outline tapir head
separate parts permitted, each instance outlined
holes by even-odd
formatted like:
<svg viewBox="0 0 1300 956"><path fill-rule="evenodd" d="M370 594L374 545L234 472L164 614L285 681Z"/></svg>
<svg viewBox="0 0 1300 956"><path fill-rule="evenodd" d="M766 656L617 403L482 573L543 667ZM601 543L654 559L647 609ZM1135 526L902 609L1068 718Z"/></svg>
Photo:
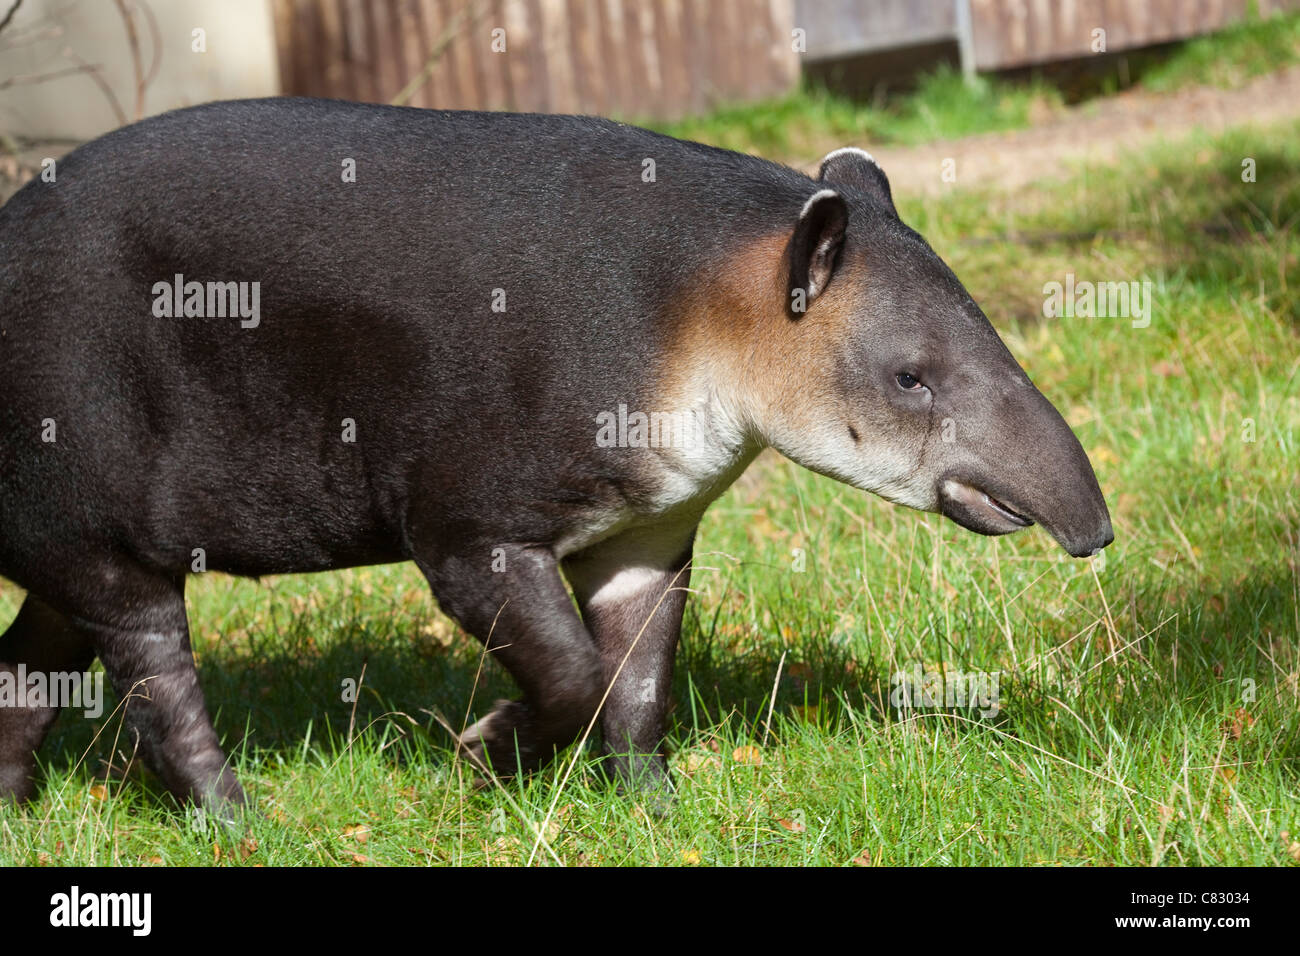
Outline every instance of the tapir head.
<svg viewBox="0 0 1300 956"><path fill-rule="evenodd" d="M939 512L966 528L987 535L1005 534L1038 522L1073 556L1093 555L1114 539L1108 510L1087 455L1061 415L1034 386L960 282L920 235L903 224L895 211L887 178L867 153L849 148L828 155L820 168L820 190L808 199L785 247L791 324L807 323L832 343L808 359L801 413L777 415L768 439L778 450L807 467L917 509Z"/></svg>

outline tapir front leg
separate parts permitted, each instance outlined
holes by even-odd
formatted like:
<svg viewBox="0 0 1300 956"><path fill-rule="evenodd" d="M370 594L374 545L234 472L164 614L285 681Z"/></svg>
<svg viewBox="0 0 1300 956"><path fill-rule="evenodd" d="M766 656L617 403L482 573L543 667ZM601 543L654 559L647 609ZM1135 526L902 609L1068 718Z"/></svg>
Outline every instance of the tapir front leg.
<svg viewBox="0 0 1300 956"><path fill-rule="evenodd" d="M694 524L689 530L637 529L600 544L566 561L565 568L601 657L605 684L610 688L601 712L605 752L615 774L627 785L648 789L667 788L670 784L662 745L675 656L689 583Z"/></svg>
<svg viewBox="0 0 1300 956"><path fill-rule="evenodd" d="M444 611L485 644L491 657L506 667L524 694L520 701L497 701L494 710L461 735L462 753L478 767L488 766L499 777L536 768L578 737L594 717L603 691L601 664L591 637L578 615L560 576L557 560L551 550L533 545L484 545L433 559L417 559Z"/></svg>

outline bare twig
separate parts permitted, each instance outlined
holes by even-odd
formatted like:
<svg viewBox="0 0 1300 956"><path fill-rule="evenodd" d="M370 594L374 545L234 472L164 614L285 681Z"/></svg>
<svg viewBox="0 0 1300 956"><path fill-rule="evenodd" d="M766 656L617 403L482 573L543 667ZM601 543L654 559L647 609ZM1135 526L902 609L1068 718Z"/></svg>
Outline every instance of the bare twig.
<svg viewBox="0 0 1300 956"><path fill-rule="evenodd" d="M67 76L98 71L100 67L88 64L62 69L48 73L19 75L0 81L0 91L14 86L35 84Z"/></svg>
<svg viewBox="0 0 1300 956"><path fill-rule="evenodd" d="M14 0L4 17L0 22L0 33L7 27L22 4L23 0Z"/></svg>
<svg viewBox="0 0 1300 956"><path fill-rule="evenodd" d="M143 119L145 85L143 64L133 10L127 8L125 0L113 0L125 26L132 60L136 89L135 120Z"/></svg>
<svg viewBox="0 0 1300 956"><path fill-rule="evenodd" d="M162 44L161 32L154 14L150 6L143 0L137 0L136 6L144 15L149 27L153 56L150 67L144 78L144 85L146 89L155 80L161 64Z"/></svg>
<svg viewBox="0 0 1300 956"><path fill-rule="evenodd" d="M470 0L456 15L451 18L433 46L419 74L415 77L390 101L390 105L399 106L406 105L414 95L427 83L443 54L468 20L471 25L477 23L483 13L483 4L478 0Z"/></svg>
<svg viewBox="0 0 1300 956"><path fill-rule="evenodd" d="M64 51L64 57L83 67L102 92L113 110L119 125L126 125L129 121L118 99L112 89L103 77L101 68L96 65L88 64L69 48Z"/></svg>
<svg viewBox="0 0 1300 956"><path fill-rule="evenodd" d="M780 678L787 652L783 649L774 680L766 719L764 723L764 731L762 741L762 746L766 746L768 737L770 730L770 723L773 715L775 703L778 691Z"/></svg>

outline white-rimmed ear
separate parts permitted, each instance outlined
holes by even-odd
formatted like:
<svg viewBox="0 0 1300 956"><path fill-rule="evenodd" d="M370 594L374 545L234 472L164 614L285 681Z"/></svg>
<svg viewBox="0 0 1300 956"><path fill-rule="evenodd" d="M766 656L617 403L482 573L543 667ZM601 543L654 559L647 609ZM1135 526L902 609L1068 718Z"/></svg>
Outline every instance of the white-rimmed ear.
<svg viewBox="0 0 1300 956"><path fill-rule="evenodd" d="M834 189L823 189L811 195L804 205L788 246L788 264L789 276L787 305L790 314L797 319L825 289L832 279L844 241L848 218L847 207L842 197Z"/></svg>
<svg viewBox="0 0 1300 956"><path fill-rule="evenodd" d="M869 152L855 147L844 147L833 151L824 157L820 166L819 181L831 186L840 185L865 192L879 200L890 213L896 216L890 185L883 171Z"/></svg>

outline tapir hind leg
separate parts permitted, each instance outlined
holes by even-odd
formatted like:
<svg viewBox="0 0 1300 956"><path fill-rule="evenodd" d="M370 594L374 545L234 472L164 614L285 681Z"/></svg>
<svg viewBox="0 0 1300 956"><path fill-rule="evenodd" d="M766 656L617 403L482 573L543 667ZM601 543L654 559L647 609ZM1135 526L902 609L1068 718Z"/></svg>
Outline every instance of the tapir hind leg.
<svg viewBox="0 0 1300 956"><path fill-rule="evenodd" d="M204 701L191 649L184 600L184 575L163 575L121 559L98 567L89 567L79 580L72 583L63 603L75 618L77 629L90 641L118 695L125 702L126 746L135 748L177 798L192 801L222 820L231 820L246 800L220 745Z"/></svg>
<svg viewBox="0 0 1300 956"><path fill-rule="evenodd" d="M0 639L0 677L11 689L18 690L20 669L27 678L44 673L47 686L53 673L84 673L94 660L94 649L88 637L77 629L68 618L29 593L24 599L18 614ZM58 701L40 700L38 706L26 706L28 699L25 694L7 706L0 706L0 799L28 800L34 795L36 753L59 713Z"/></svg>
<svg viewBox="0 0 1300 956"><path fill-rule="evenodd" d="M674 664L689 581L694 527L689 530L634 529L567 560L564 567L601 657L605 684L612 685L601 712L604 751L614 775L627 785L640 789L666 789L671 785L662 746Z"/></svg>
<svg viewBox="0 0 1300 956"><path fill-rule="evenodd" d="M534 769L578 738L595 715L603 691L601 663L594 643L578 615L561 578L556 558L548 549L523 545L481 546L471 558L463 548L459 554L417 560L443 610L484 643L490 656L506 667L524 694L519 701L498 701L491 712L460 736L462 751L469 761L502 776Z"/></svg>

